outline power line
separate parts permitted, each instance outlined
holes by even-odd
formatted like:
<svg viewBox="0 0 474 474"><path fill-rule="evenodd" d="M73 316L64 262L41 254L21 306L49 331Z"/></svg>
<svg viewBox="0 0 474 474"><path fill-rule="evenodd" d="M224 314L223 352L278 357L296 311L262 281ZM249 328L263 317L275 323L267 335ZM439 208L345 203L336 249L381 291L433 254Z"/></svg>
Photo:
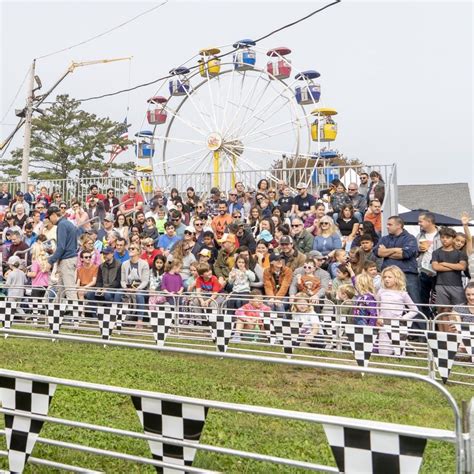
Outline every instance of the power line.
<svg viewBox="0 0 474 474"><path fill-rule="evenodd" d="M167 75L155 79L148 82L139 84L130 88L124 89L109 93L82 99L77 99L81 102L96 100L117 95L128 92L151 85L166 79L172 78L172 75ZM308 19L318 13L341 2L341 0L335 0L335 1L313 11L307 15L293 22L286 24L255 40L256 43L261 41L283 30L291 27L299 23ZM216 56L216 58L222 58L234 53L238 49L234 49L230 51ZM200 66L198 65L187 67L191 70L196 69Z"/></svg>
<svg viewBox="0 0 474 474"><path fill-rule="evenodd" d="M169 0L166 0L158 5L139 14L132 18L104 32L85 40L73 45L64 48L41 56L35 59L43 59L72 49L77 47L88 43L94 40L102 37L116 30L121 28L126 25L147 14L160 8L169 2Z"/></svg>
<svg viewBox="0 0 474 474"><path fill-rule="evenodd" d="M7 110L3 116L0 122L1 123L3 124L6 118L14 104L25 83L27 78L30 71L30 68L28 68L24 77L16 93Z"/></svg>

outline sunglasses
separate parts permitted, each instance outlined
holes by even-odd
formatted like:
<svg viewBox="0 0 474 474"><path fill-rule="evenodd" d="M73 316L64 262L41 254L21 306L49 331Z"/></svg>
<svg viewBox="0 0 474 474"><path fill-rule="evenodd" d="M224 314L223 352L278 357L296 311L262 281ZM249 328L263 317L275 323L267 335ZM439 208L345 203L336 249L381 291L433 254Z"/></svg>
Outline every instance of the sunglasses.
<svg viewBox="0 0 474 474"><path fill-rule="evenodd" d="M64 206L60 206L60 209L65 209L68 207Z"/></svg>
<svg viewBox="0 0 474 474"><path fill-rule="evenodd" d="M91 259L91 256L83 256L82 259L84 260Z"/></svg>
<svg viewBox="0 0 474 474"><path fill-rule="evenodd" d="M302 225L300 224L292 224L291 226L292 228L299 227Z"/></svg>
<svg viewBox="0 0 474 474"><path fill-rule="evenodd" d="M193 232L189 231L185 231L184 234L191 235L193 235Z"/></svg>
<svg viewBox="0 0 474 474"><path fill-rule="evenodd" d="M310 269L314 267L310 265L309 265L303 265L304 270L305 269Z"/></svg>
<svg viewBox="0 0 474 474"><path fill-rule="evenodd" d="M173 222L176 222L180 220L182 218L175 218L171 219Z"/></svg>
<svg viewBox="0 0 474 474"><path fill-rule="evenodd" d="M130 247L129 250L132 251L138 251L140 250L136 247Z"/></svg>
<svg viewBox="0 0 474 474"><path fill-rule="evenodd" d="M146 247L154 247L154 244L146 244Z"/></svg>
<svg viewBox="0 0 474 474"><path fill-rule="evenodd" d="M199 223L195 222L194 224L195 228L197 226L203 226L203 223Z"/></svg>
<svg viewBox="0 0 474 474"><path fill-rule="evenodd" d="M239 214L234 214L233 217L236 218L241 218L241 215Z"/></svg>

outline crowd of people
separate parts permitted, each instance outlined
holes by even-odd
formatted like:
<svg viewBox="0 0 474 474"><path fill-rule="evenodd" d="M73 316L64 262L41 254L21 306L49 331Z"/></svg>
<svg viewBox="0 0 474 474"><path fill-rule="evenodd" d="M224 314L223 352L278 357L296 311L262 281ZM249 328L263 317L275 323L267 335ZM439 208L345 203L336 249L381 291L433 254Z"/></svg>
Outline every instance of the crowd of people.
<svg viewBox="0 0 474 474"><path fill-rule="evenodd" d="M263 311L275 310L285 317L302 320L305 333L310 339L320 330L318 312L324 299L348 306L347 314L358 324L384 326L384 318L414 318L414 328L425 329L419 312L430 318L443 312L449 320L474 322L474 283L469 282L474 263L468 214L462 215L463 233L436 225L435 216L427 210L419 215L419 236L411 235L404 227L403 219L395 215L387 218L386 235L382 235L382 207L385 193L382 176L374 171L359 174L358 180L347 185L336 179L316 196L312 194L305 183L299 182L294 190L285 183L261 179L255 189L240 181L226 192L214 186L205 196L198 196L193 187L166 192L158 188L147 201L132 182L124 195L119 196L116 189L92 185L84 201L67 199L58 192L30 185L27 192L18 191L12 196L5 184L0 189L0 225L3 283L9 298L21 299L29 286L33 297L49 296L54 288L65 287L64 298L108 302L132 301L136 306L139 326L146 317L145 309L176 298L190 298L203 309L224 300L237 319L236 333L258 322Z"/></svg>

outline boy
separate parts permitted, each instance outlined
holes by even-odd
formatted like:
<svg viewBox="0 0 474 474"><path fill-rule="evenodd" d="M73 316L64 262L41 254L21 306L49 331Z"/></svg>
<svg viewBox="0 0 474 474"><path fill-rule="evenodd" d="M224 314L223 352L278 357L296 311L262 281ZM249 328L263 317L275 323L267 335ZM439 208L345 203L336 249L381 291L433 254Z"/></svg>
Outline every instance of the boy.
<svg viewBox="0 0 474 474"><path fill-rule="evenodd" d="M27 279L25 273L20 269L21 261L18 256L11 256L8 260L9 271L6 276L6 285L5 285L8 289L7 295L10 300L15 301L21 302L25 294L25 291L24 287L27 283ZM24 315L24 312L19 305L16 312L19 314Z"/></svg>
<svg viewBox="0 0 474 474"><path fill-rule="evenodd" d="M212 270L208 263L200 263L197 268L198 277L196 281L196 291L200 305L205 308L210 307L217 300L219 293L222 289L222 288L216 276L212 274Z"/></svg>
<svg viewBox="0 0 474 474"><path fill-rule="evenodd" d="M175 225L171 222L167 222L165 225L165 234L161 235L155 242L155 246L158 247L165 256L169 255L173 247L182 238L176 235L176 230Z"/></svg>
<svg viewBox="0 0 474 474"><path fill-rule="evenodd" d="M463 304L465 300L464 295L464 290L462 284L462 272L467 268L467 255L462 251L454 249L454 241L456 237L456 232L450 228L441 228L439 232L442 247L433 251L432 258L432 268L437 272L436 281L436 304L443 307L454 305Z"/></svg>

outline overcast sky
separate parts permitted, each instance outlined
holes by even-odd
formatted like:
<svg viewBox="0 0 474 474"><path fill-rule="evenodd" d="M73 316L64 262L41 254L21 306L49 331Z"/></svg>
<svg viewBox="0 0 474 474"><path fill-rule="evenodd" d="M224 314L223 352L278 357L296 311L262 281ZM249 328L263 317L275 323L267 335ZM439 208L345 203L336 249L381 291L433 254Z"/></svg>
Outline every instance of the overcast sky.
<svg viewBox="0 0 474 474"><path fill-rule="evenodd" d="M322 103L338 110L339 134L336 147L350 158L358 158L367 164L398 163L399 184L449 182L469 182L472 193L474 172L473 153L473 7L471 1L365 2L344 0L339 4L262 42L263 49L283 45L293 49L292 61L298 70L315 69L321 72ZM109 92L154 79L193 56L201 47L229 44L243 38L258 37L325 4L319 1L243 2L190 2L170 0L168 4L118 30L85 45L38 61L37 71L46 89L64 72L71 60L77 61L132 56L130 82L128 61L77 69L56 91L79 99ZM80 2L6 1L1 2L1 88L0 119L4 116L33 58L78 43L125 21L161 2ZM150 86L131 93L82 104L86 110L122 121L130 101L129 121L133 133L139 129L147 108L146 99L155 93L157 86ZM13 110L5 118L1 128L2 137L6 136L16 121ZM25 85L13 109L24 105ZM17 146L23 137L19 133Z"/></svg>

